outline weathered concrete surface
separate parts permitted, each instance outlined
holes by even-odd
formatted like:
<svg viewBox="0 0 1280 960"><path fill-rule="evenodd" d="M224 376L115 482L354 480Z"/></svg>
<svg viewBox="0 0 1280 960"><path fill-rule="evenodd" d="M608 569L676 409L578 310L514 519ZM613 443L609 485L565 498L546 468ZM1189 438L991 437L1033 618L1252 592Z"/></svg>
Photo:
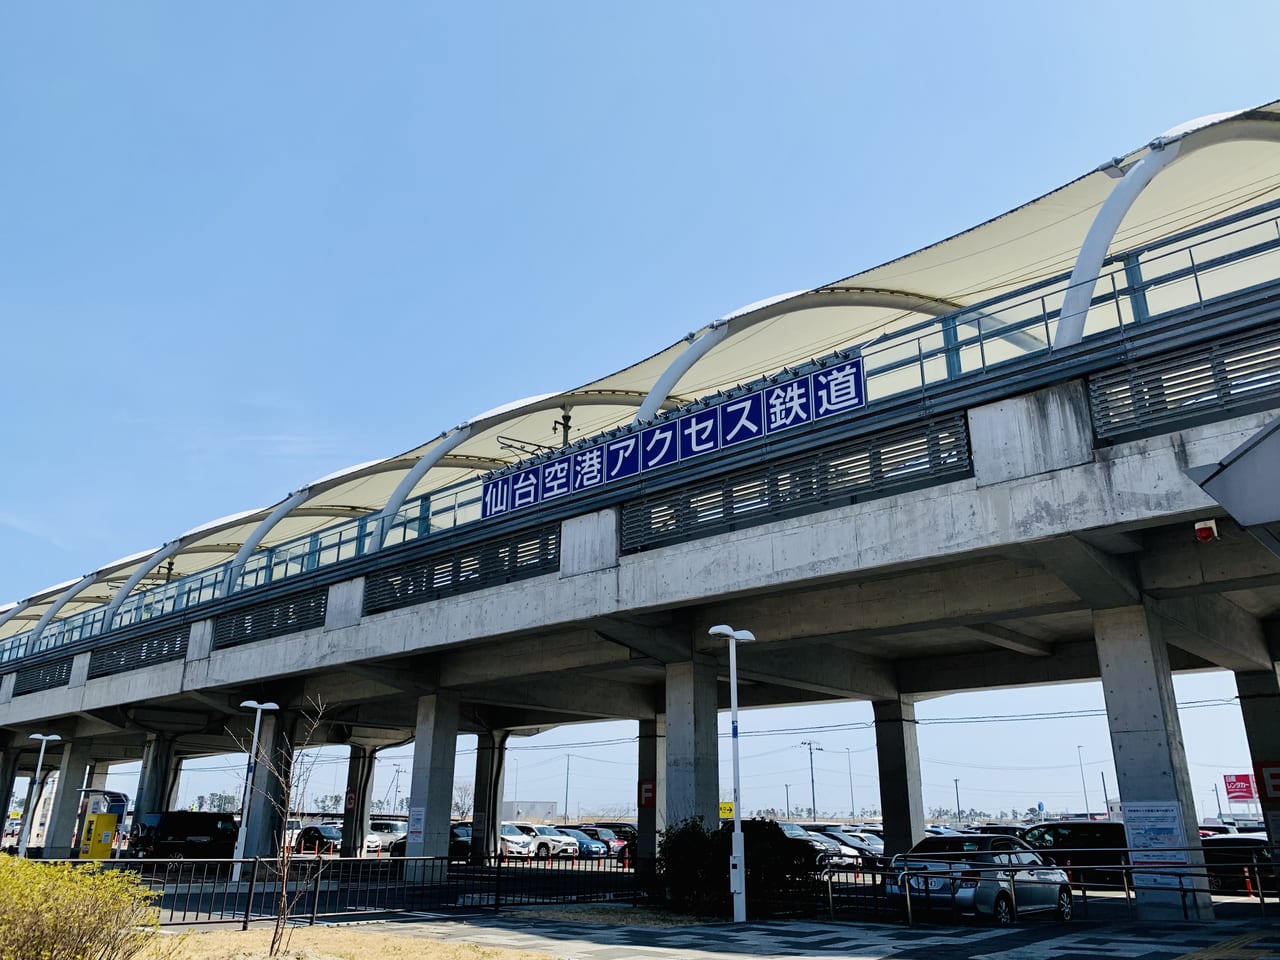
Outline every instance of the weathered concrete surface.
<svg viewBox="0 0 1280 960"><path fill-rule="evenodd" d="M1093 457L1092 422L1084 384L1080 381L1071 381L968 410L968 418L976 482L980 487L1092 462Z"/></svg>

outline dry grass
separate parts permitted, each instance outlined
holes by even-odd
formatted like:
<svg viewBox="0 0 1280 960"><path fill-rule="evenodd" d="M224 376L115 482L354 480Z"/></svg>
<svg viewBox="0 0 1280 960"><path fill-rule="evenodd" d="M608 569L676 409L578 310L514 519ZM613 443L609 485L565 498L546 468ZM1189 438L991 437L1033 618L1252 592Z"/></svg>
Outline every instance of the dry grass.
<svg viewBox="0 0 1280 960"><path fill-rule="evenodd" d="M365 927L337 927L300 928L292 931L286 947L279 955L280 960L364 960L373 956L383 960L548 960L547 954L479 946L465 943L441 942L411 936L385 933ZM231 930L186 934L173 960L267 960L272 931L264 928L245 931Z"/></svg>
<svg viewBox="0 0 1280 960"><path fill-rule="evenodd" d="M389 934L384 926L308 926L293 929L281 960L363 960L372 956L384 960L549 960L547 954L482 946L454 941L440 941L411 935L412 925L405 925L402 932ZM503 914L533 919L591 923L603 925L656 926L669 927L711 922L650 907L623 905L570 905L520 908ZM272 930L261 928L244 931L225 929L184 934L172 960L267 960ZM173 938L163 937L171 948Z"/></svg>

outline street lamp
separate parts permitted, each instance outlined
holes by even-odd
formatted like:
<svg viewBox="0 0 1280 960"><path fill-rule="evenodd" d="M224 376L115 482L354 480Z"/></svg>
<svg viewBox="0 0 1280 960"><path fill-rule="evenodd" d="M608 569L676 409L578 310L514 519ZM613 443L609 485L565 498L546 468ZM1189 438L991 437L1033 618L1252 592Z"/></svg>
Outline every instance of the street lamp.
<svg viewBox="0 0 1280 960"><path fill-rule="evenodd" d="M1090 814L1086 783L1083 766L1082 755L1082 745L1077 745L1079 767L1080 771L1082 786L1082 790L1084 797L1084 814L1086 819L1091 819Z"/></svg>
<svg viewBox="0 0 1280 960"><path fill-rule="evenodd" d="M741 816L739 759L738 700L737 679L736 642L755 642L755 635L747 630L735 630L730 626L722 624L711 627L708 633L712 636L725 638L728 643L730 682L734 828L732 833L730 864L730 891L732 895L734 922L746 922L745 865L744 843L741 825Z"/></svg>
<svg viewBox="0 0 1280 960"><path fill-rule="evenodd" d="M48 742L62 740L59 734L30 734L29 739L40 740L40 745L36 767L29 791L29 795L23 811L23 826L18 849L18 856L25 857L27 851L34 811L34 806L39 802L39 784L41 771L46 748Z"/></svg>
<svg viewBox="0 0 1280 960"><path fill-rule="evenodd" d="M857 813L855 804L851 760L851 748L843 748L846 753L850 798L850 817L857 817Z"/></svg>
<svg viewBox="0 0 1280 960"><path fill-rule="evenodd" d="M274 711L279 709L278 703L270 702L262 703L252 700L246 700L239 705L243 708L255 710L255 718L248 760L241 810L241 819L234 852L234 880L239 881L240 861L244 856L251 804L253 780L258 750L261 720L263 711Z"/></svg>
<svg viewBox="0 0 1280 960"><path fill-rule="evenodd" d="M953 778L955 789L957 816L957 826L960 827L963 817L961 809L958 786L959 778Z"/></svg>
<svg viewBox="0 0 1280 960"><path fill-rule="evenodd" d="M802 741L801 745L808 747L809 753L809 761L811 785L811 817L816 819L818 816L816 805L816 791L814 775L813 754L814 749L822 750L822 746L818 746L812 741Z"/></svg>

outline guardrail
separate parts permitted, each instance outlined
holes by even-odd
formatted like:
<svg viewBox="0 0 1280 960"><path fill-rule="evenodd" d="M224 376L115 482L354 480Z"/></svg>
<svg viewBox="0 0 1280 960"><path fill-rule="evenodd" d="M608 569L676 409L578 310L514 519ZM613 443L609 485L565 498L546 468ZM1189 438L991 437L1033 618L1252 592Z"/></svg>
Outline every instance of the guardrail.
<svg viewBox="0 0 1280 960"><path fill-rule="evenodd" d="M962 916L999 916L991 909L999 895L1007 898L1011 918L1028 912L1028 896L1045 914L1061 913L1051 894L1068 887L1071 895L1067 918L1083 915L1095 919L1134 919L1138 895L1144 889L1175 893L1185 920L1199 917L1192 900L1208 893L1217 903L1234 902L1234 897L1251 897L1264 917L1270 905L1280 904L1280 847L1262 844L1128 850L1114 848L1037 850L1043 864L988 864L962 859L964 854L921 854L911 858L932 865L895 865L872 869L828 868L822 871L827 912L831 917L868 916L913 924L929 917L958 921ZM1205 862L1175 862L1202 857Z"/></svg>
<svg viewBox="0 0 1280 960"><path fill-rule="evenodd" d="M320 918L431 910L493 910L519 905L636 900L641 897L633 865L622 866L615 858L563 860L488 860L478 865L441 858L349 858L294 854L283 875L278 861L260 858L249 860L128 859L97 861L69 860L74 864L136 873L156 894L161 924L239 923L244 929L254 922L273 919L283 912L292 922L313 924Z"/></svg>

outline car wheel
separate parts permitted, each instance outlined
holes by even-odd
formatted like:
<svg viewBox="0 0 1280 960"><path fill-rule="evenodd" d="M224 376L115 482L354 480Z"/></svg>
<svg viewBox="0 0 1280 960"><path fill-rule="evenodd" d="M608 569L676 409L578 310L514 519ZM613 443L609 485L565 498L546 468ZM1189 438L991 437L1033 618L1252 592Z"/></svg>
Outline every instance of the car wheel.
<svg viewBox="0 0 1280 960"><path fill-rule="evenodd" d="M1016 918L1013 902L1007 894L999 893L996 898L993 907L993 919L998 926L1010 926L1014 924Z"/></svg>
<svg viewBox="0 0 1280 960"><path fill-rule="evenodd" d="M1068 921L1072 919L1073 913L1073 900L1071 890L1065 886L1060 888L1057 900L1057 918L1062 921Z"/></svg>
<svg viewBox="0 0 1280 960"><path fill-rule="evenodd" d="M539 844L536 850L536 856L540 859L550 859L550 847L546 844Z"/></svg>
<svg viewBox="0 0 1280 960"><path fill-rule="evenodd" d="M1223 885L1221 877L1215 874L1211 873L1208 878L1208 885L1211 891L1219 891L1222 889Z"/></svg>

